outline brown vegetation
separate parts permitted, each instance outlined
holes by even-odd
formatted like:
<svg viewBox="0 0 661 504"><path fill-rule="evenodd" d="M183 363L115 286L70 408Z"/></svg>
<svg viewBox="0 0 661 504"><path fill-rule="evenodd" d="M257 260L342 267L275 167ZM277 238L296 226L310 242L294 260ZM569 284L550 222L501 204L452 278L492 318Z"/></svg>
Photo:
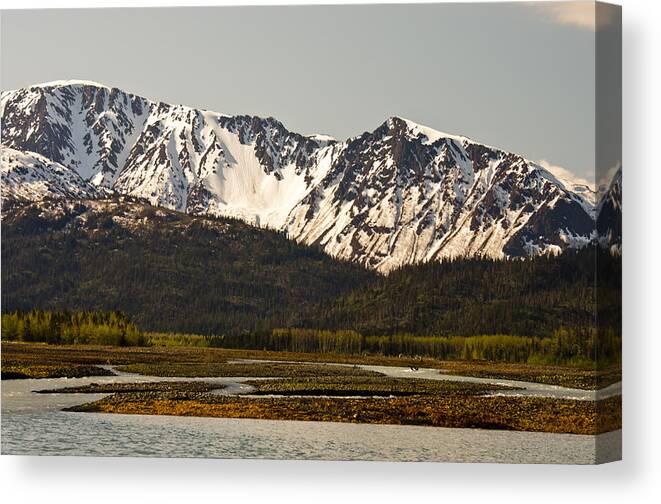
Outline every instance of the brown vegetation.
<svg viewBox="0 0 661 504"><path fill-rule="evenodd" d="M348 377L297 378L278 379L265 381L248 381L247 383L256 388L252 395L342 396L379 396L386 397L424 395L483 395L491 392L514 389L509 387L462 382L442 381L419 379L379 377Z"/></svg>
<svg viewBox="0 0 661 504"><path fill-rule="evenodd" d="M445 396L419 396L388 398L330 398L326 397L266 398L213 396L208 394L165 396L155 393L142 394L131 393L115 395L92 403L69 408L70 411L162 415L319 421L419 425L442 427L498 429L581 434L595 434L621 428L621 397L613 398L597 402L518 397L449 395Z"/></svg>
<svg viewBox="0 0 661 504"><path fill-rule="evenodd" d="M227 376L232 373L236 376L290 376L281 368L277 370L279 374L264 374L264 363L245 367L241 374L235 374L241 369L230 362L235 359L259 359L279 361L297 361L309 364L328 362L348 364L359 364L401 366L414 366L422 368L435 368L450 374L519 380L552 384L575 388L594 389L621 380L621 366L613 366L602 368L499 363L484 361L443 361L438 359L371 355L349 355L314 353L306 353L185 347L149 347L69 346L2 342L2 369L4 378L6 372L20 372L29 377L86 376L110 374L106 370L99 368L86 369L84 374L56 374L55 369L61 373L75 373L77 368L102 364L121 365L140 364L145 366L121 368L153 376ZM324 365L322 374L327 375L336 372ZM43 366L50 367L53 374L43 374ZM304 372L303 368L296 368L297 373ZM346 367L338 373L347 374Z"/></svg>
<svg viewBox="0 0 661 504"><path fill-rule="evenodd" d="M221 384L215 384L198 381L194 382L181 382L167 381L165 382L120 383L114 383L100 384L94 383L87 385L72 387L67 387L54 389L34 390L35 393L45 394L56 393L87 393L91 394L108 393L154 392L168 393L175 392L207 392L225 387Z"/></svg>

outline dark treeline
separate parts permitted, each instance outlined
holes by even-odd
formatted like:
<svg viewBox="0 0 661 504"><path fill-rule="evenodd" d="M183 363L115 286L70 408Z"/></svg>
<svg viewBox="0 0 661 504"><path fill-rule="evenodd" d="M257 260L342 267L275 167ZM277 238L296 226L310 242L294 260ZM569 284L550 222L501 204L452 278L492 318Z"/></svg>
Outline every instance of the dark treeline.
<svg viewBox="0 0 661 504"><path fill-rule="evenodd" d="M354 331L336 331L305 329L274 329L270 331L258 331L238 336L216 336L170 333L143 333L124 315L118 312L50 312L32 310L28 312L16 311L2 314L2 338L9 341L42 342L53 344L86 344L128 346L182 346L217 347L315 353L399 355L432 357L441 359L482 360L525 363L564 364L589 364L595 362L610 363L618 361L621 341L617 334L610 332L598 339L593 329L584 334L575 330L561 329L548 338L505 335L457 336L446 337L403 334L384 336L366 336Z"/></svg>
<svg viewBox="0 0 661 504"><path fill-rule="evenodd" d="M305 329L278 329L231 337L227 336L208 340L209 345L236 348L299 352L312 352L346 354L375 354L393 356L399 355L432 357L449 360L484 360L523 363L588 365L594 363L613 363L619 361L621 341L619 334L611 330L606 331L598 337L595 329L580 330L563 328L557 330L548 338L505 335L456 336L417 336L409 334L400 334L381 336L366 336L354 331L336 331Z"/></svg>
<svg viewBox="0 0 661 504"><path fill-rule="evenodd" d="M600 314L599 325L618 333L621 322L620 299L621 258L590 248L576 252L570 251L558 256L543 256L522 260L462 259L407 266L375 279L328 302L321 303L302 320L299 326L323 329L349 329L368 335L390 335L406 333L418 335L453 336L468 336L486 334L502 334L543 337L552 337L558 330L568 328L577 333L586 334L595 327L596 309ZM597 284L596 267L597 254L602 269Z"/></svg>
<svg viewBox="0 0 661 504"><path fill-rule="evenodd" d="M38 310L32 310L27 312L17 311L2 314L1 327L3 340L27 342L43 342L51 344L90 344L123 346L144 345L148 342L142 332L124 315L118 312L50 312Z"/></svg>
<svg viewBox="0 0 661 504"><path fill-rule="evenodd" d="M144 330L151 331L208 334L239 334L243 332L291 325L298 313L362 284L377 274L351 262L335 260L316 248L298 244L278 232L255 228L236 220L201 218L144 205L121 205L106 209L91 209L85 203L56 212L57 220L43 217L40 208L30 207L2 218L2 310L17 309L123 311ZM116 224L119 219L140 224L135 230ZM85 221L77 218L85 213Z"/></svg>

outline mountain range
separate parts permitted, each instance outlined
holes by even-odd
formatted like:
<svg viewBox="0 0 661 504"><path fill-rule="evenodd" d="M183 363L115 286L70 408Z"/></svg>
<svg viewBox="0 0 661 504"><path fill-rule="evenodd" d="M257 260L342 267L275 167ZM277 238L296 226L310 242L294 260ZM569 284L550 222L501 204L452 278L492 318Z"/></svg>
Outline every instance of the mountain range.
<svg viewBox="0 0 661 504"><path fill-rule="evenodd" d="M412 263L467 256L522 257L579 248L595 240L598 227L609 247L619 247L622 226L610 222L621 218L621 174L619 170L605 194L599 198L589 186L553 175L550 171L524 157L459 136L442 133L400 117L390 117L372 131L342 141L323 135L303 135L290 131L274 117L234 116L151 100L121 90L86 81L60 81L4 92L0 95L2 201L37 201L47 198L95 200L117 195L135 197L157 206L190 214L238 218L255 226L281 231L293 240L322 249L331 255L384 272Z"/></svg>

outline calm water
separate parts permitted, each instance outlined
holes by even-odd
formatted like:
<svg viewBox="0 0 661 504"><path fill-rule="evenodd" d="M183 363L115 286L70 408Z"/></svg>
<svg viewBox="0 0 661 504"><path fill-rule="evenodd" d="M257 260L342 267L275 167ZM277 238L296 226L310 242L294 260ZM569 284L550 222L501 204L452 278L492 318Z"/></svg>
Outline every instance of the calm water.
<svg viewBox="0 0 661 504"><path fill-rule="evenodd" d="M123 375L115 377L98 377L75 379L11 380L2 382L2 454L243 458L347 460L368 460L585 464L621 458L621 431L595 436L426 427L282 421L78 413L61 412L61 408L101 398L103 394L33 394L34 390L92 383L154 381L162 378ZM249 388L242 384L240 378L203 379L227 385L221 393L249 392ZM411 376L406 368L389 368L387 373ZM540 389L535 391L526 393L541 394ZM414 377L423 377L417 372Z"/></svg>

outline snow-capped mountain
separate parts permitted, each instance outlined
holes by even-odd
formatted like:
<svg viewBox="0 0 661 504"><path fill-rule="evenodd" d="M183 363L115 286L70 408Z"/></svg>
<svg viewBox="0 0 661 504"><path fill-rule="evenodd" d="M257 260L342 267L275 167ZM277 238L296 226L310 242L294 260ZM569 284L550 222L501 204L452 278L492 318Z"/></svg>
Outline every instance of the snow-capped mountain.
<svg viewBox="0 0 661 504"><path fill-rule="evenodd" d="M55 82L2 93L0 97L0 108L2 120L2 144L21 150L34 152L74 169L85 179L98 186L110 187L126 164L126 160L145 124L149 102L139 97L97 84L86 82Z"/></svg>
<svg viewBox="0 0 661 504"><path fill-rule="evenodd" d="M2 180L2 200L39 201L48 198L93 199L100 197L101 193L99 189L80 177L77 172L66 166L52 161L45 157L35 153L23 152L3 146L0 155L0 169Z"/></svg>
<svg viewBox="0 0 661 504"><path fill-rule="evenodd" d="M520 256L584 245L588 242L594 227L591 202L568 190L547 171L519 156L473 142L467 138L441 133L394 116L374 131L348 141L335 158L326 176L292 212L286 226L292 235L309 243L319 243L333 255L357 259L382 271L406 263L467 255Z"/></svg>
<svg viewBox="0 0 661 504"><path fill-rule="evenodd" d="M596 226L598 241L604 247L608 248L615 253L621 253L622 241L622 170L620 166L614 174L608 187L601 198L596 208Z"/></svg>
<svg viewBox="0 0 661 504"><path fill-rule="evenodd" d="M0 104L3 144L21 150L35 152L74 169L94 185L114 188L117 192L145 198L153 204L182 211L234 216L278 228L292 207L305 193L314 178L315 153L335 140L318 137L309 137L289 132L278 120L244 116L233 117L188 107L156 102L112 88L87 82L56 82L3 93Z"/></svg>
<svg viewBox="0 0 661 504"><path fill-rule="evenodd" d="M291 132L273 118L233 116L154 101L95 83L66 81L51 83L1 93L2 144L17 150L36 153L77 172L92 185L147 199L152 204L190 213L234 216L255 224L285 230L291 238L310 244L320 244L328 253L386 271L403 264L452 256L485 255L495 257L518 256L557 251L586 244L594 237L594 203L587 194L523 157L478 143L464 137L442 133L394 116L373 131L342 142L322 135L306 136Z"/></svg>

